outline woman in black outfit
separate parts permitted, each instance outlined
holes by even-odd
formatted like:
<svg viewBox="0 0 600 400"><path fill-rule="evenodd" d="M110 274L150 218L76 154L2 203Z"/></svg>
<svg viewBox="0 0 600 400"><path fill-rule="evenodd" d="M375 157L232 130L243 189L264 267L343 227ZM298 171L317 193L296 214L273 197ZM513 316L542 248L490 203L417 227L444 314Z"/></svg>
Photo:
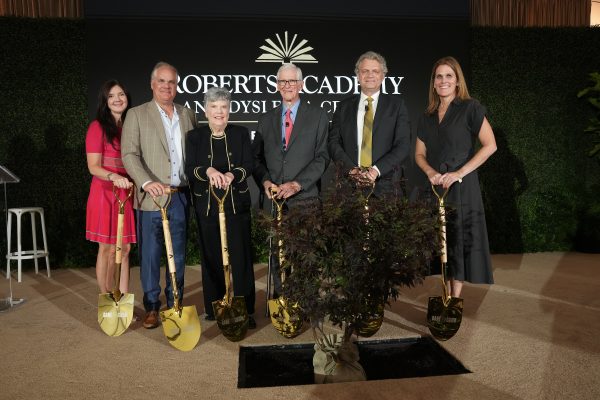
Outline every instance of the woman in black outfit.
<svg viewBox="0 0 600 400"><path fill-rule="evenodd" d="M450 188L445 202L449 207L447 231L449 288L452 297L459 297L464 281L475 283L489 284L493 283L493 279L486 224L477 170L496 150L495 138L491 127L485 115L487 111L477 100L470 98L460 65L454 57L444 57L434 64L430 80L428 108L419 121L415 154L415 161L427 176L432 185L441 185L443 189ZM476 140L482 144L477 151Z"/></svg>
<svg viewBox="0 0 600 400"><path fill-rule="evenodd" d="M221 244L217 202L210 192L209 184L221 198L229 187L224 204L227 223L227 235L229 255L233 278L233 289L235 296L244 296L249 318L249 328L255 328L256 324L253 317L255 301L255 281L253 265L251 234L251 217L250 213L251 201L247 180L252 175L253 161L249 131L244 127L228 124L231 95L227 89L215 87L208 89L204 97L204 104L208 125L195 129L187 134L185 154L185 170L190 184L200 235L203 292L206 320L215 320L211 302L222 299L225 294L225 283L222 262Z"/></svg>

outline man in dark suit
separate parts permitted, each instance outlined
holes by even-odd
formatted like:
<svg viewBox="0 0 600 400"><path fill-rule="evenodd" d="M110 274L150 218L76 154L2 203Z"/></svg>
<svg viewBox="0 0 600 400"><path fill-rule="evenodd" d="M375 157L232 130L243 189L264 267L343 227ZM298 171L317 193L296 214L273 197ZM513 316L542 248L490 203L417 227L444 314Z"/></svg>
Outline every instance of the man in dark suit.
<svg viewBox="0 0 600 400"><path fill-rule="evenodd" d="M165 248L160 211L151 199L172 191L172 197L168 212L176 269L176 279L181 298L183 294L189 192L186 178L183 171L186 133L196 126L196 118L191 110L173 102L177 91L177 70L169 64L160 61L154 68L151 74L152 101L130 109L123 126L122 135L122 159L127 171L140 190L136 196L135 205L138 211L138 245L140 249L141 280L144 293L143 301L146 313L143 323L144 328L155 328L159 325L158 312L160 308L160 274L161 256ZM173 293L167 268L165 292L168 308L173 307ZM164 204L164 198L159 200Z"/></svg>
<svg viewBox="0 0 600 400"><path fill-rule="evenodd" d="M358 180L369 182L376 182L375 194L380 195L394 193L396 188L395 176L401 175L402 162L407 159L410 149L410 130L407 110L401 97L381 93L381 86L387 72L386 61L380 54L370 51L360 55L355 67L355 72L361 87L361 94L350 97L340 102L333 117L328 146L332 160L342 163L349 170L349 174Z"/></svg>
<svg viewBox="0 0 600 400"><path fill-rule="evenodd" d="M270 187L276 189L278 198L287 200L288 207L295 207L310 201L318 201L320 180L329 163L327 144L329 122L325 111L300 99L299 93L303 87L302 72L296 65L290 63L281 65L277 74L277 85L282 98L282 104L265 114L260 118L253 142L253 149L255 161L253 176L259 188L263 188L267 198L271 199ZM275 290L280 291L279 274L274 274Z"/></svg>

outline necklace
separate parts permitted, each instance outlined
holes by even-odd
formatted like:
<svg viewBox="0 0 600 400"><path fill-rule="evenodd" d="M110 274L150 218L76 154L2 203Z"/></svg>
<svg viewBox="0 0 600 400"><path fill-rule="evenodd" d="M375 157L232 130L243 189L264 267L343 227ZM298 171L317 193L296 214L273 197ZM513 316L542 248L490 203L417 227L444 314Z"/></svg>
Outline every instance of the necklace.
<svg viewBox="0 0 600 400"><path fill-rule="evenodd" d="M212 137L217 138L223 138L225 135L225 129L227 125L220 131L214 131L212 127L209 124L209 128L211 132Z"/></svg>

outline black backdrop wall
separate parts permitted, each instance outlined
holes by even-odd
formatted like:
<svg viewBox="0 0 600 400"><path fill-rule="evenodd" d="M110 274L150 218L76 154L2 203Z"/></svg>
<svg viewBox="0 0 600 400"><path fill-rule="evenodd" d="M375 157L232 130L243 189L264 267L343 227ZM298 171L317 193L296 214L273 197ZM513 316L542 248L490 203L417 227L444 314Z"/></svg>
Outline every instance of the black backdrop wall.
<svg viewBox="0 0 600 400"><path fill-rule="evenodd" d="M490 120L497 136L499 150L482 169L481 174L492 249L495 253L569 250L598 238L598 224L592 226L594 203L597 210L600 181L600 167L585 155L592 141L582 132L592 114L592 109L575 95L582 88L588 86L587 74L600 68L600 29L471 29L471 72L470 85L472 94L488 107ZM85 206L90 180L85 161L84 141L88 118L85 36L85 23L81 21L0 18L0 87L4 95L0 97L0 162L21 177L22 183L8 185L8 206L40 206L45 208L53 266L90 266L95 264L96 246L84 240ZM6 245L3 241L0 254L5 255ZM115 58L113 65L126 67ZM147 99L135 99L136 104Z"/></svg>

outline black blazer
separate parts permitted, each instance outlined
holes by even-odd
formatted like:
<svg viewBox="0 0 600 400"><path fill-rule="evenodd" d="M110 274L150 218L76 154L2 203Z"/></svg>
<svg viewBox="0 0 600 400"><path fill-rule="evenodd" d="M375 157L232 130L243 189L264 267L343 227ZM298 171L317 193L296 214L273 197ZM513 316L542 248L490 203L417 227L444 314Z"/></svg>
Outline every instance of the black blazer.
<svg viewBox="0 0 600 400"><path fill-rule="evenodd" d="M229 169L221 172L230 172L235 176L230 188L231 195L225 202L225 213L237 213L250 211L251 201L247 180L252 175L253 165L252 152L249 131L244 127L228 124L225 130L229 159ZM190 131L186 136L186 145L185 172L189 182L194 205L199 215L208 215L210 203L209 181L206 172L211 165L211 131L207 125Z"/></svg>
<svg viewBox="0 0 600 400"><path fill-rule="evenodd" d="M319 196L319 182L327 167L330 159L327 149L327 143L329 123L326 111L301 100L294 123L288 148L284 152L282 144L282 129L281 125L282 105L266 113L260 118L253 142L253 150L255 163L254 178L260 190L264 191L263 184L267 179L278 185L295 180L302 186L302 190L288 200L288 204L293 205L294 202Z"/></svg>
<svg viewBox="0 0 600 400"><path fill-rule="evenodd" d="M376 187L376 192L393 190L393 179L395 172L401 174L402 163L408 158L410 150L410 128L407 110L401 97L380 93L373 124L373 165L377 166L381 174ZM360 100L360 95L355 95L340 102L334 114L328 142L329 152L333 161L340 162L348 169L358 167L358 154L360 146L357 142L357 120L358 104Z"/></svg>

